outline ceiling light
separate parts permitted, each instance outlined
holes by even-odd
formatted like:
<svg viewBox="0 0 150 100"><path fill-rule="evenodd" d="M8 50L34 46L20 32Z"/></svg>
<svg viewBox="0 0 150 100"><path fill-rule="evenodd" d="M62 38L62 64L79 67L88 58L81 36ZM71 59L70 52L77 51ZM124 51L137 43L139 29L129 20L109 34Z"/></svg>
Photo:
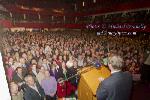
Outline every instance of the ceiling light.
<svg viewBox="0 0 150 100"><path fill-rule="evenodd" d="M75 3L74 6L75 11L77 11L77 5Z"/></svg>
<svg viewBox="0 0 150 100"><path fill-rule="evenodd" d="M24 21L26 18L26 14L23 14Z"/></svg>
<svg viewBox="0 0 150 100"><path fill-rule="evenodd" d="M93 0L93 3L96 3L96 0Z"/></svg>
<svg viewBox="0 0 150 100"><path fill-rule="evenodd" d="M82 5L85 6L85 2L83 1Z"/></svg>

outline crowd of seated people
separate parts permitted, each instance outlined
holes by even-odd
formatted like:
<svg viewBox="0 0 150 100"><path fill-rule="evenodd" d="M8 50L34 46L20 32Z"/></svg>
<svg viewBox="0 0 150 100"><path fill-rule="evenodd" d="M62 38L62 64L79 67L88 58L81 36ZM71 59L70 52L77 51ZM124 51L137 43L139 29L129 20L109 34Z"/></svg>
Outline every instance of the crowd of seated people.
<svg viewBox="0 0 150 100"><path fill-rule="evenodd" d="M10 84L11 94L14 100L23 100L14 98L23 98L26 100L42 100L46 97L46 100L56 100L56 98L60 98L72 96L75 92L77 88L78 82L78 77L75 77L68 80L67 79L72 76L78 73L78 69L91 64L93 62L98 60L99 62L103 63L103 59L112 54L112 53L116 53L122 56L124 59L125 66L124 71L129 71L134 74L139 72L140 67L144 60L144 51L142 42L144 45L145 41L141 41L136 38L131 39L130 37L106 36L97 36L92 33L81 32L71 31L65 31L61 32L5 32L2 36L3 60L6 71L7 77Z"/></svg>

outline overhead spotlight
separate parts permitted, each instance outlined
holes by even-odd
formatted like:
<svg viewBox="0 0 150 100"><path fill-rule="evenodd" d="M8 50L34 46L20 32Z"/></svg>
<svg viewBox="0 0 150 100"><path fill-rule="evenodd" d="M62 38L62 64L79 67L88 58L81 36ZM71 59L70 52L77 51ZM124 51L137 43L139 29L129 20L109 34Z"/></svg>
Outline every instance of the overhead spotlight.
<svg viewBox="0 0 150 100"><path fill-rule="evenodd" d="M54 16L51 16L52 22L54 20Z"/></svg>
<svg viewBox="0 0 150 100"><path fill-rule="evenodd" d="M26 14L23 14L24 21L26 18Z"/></svg>
<svg viewBox="0 0 150 100"><path fill-rule="evenodd" d="M38 17L40 21L41 17L41 16L38 12Z"/></svg>
<svg viewBox="0 0 150 100"><path fill-rule="evenodd" d="M74 10L77 11L77 6L78 5L74 4Z"/></svg>
<svg viewBox="0 0 150 100"><path fill-rule="evenodd" d="M96 0L93 0L93 3L96 3Z"/></svg>
<svg viewBox="0 0 150 100"><path fill-rule="evenodd" d="M85 2L83 1L82 5L85 6Z"/></svg>
<svg viewBox="0 0 150 100"><path fill-rule="evenodd" d="M12 13L10 11L10 16L12 19Z"/></svg>
<svg viewBox="0 0 150 100"><path fill-rule="evenodd" d="M67 17L63 16L64 21L67 19L65 18Z"/></svg>
<svg viewBox="0 0 150 100"><path fill-rule="evenodd" d="M136 32L133 32L133 35L136 35Z"/></svg>

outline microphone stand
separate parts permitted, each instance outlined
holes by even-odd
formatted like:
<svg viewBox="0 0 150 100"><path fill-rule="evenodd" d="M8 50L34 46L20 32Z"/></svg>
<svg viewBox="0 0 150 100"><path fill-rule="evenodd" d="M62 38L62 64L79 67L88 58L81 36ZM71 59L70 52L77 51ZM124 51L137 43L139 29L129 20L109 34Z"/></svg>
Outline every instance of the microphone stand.
<svg viewBox="0 0 150 100"><path fill-rule="evenodd" d="M94 67L90 67L82 71L83 68L90 66L90 65L81 68L81 72L80 72L79 73L77 72L77 74L76 74L67 78L67 75L65 80L63 80L57 83L63 83L64 82L65 83L66 95L65 97L67 97L67 81L77 76L80 76L82 74L92 70L94 69ZM93 66L91 65L91 66ZM66 83L65 83L66 82ZM66 98L65 99L66 99Z"/></svg>
<svg viewBox="0 0 150 100"><path fill-rule="evenodd" d="M81 72L67 78L66 79L59 82L60 83L67 81L77 76L87 72L95 68L93 67L89 67L89 68ZM84 67L83 66L83 68L84 68ZM82 69L81 68L81 70L82 70Z"/></svg>

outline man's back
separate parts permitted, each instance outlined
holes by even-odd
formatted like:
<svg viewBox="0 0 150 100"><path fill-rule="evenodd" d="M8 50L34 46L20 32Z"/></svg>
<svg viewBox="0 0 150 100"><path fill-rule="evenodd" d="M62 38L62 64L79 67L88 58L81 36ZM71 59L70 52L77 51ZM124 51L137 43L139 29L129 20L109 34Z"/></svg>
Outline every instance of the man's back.
<svg viewBox="0 0 150 100"><path fill-rule="evenodd" d="M97 94L98 100L129 100L131 90L132 86L132 78L130 74L131 73L125 72L120 71L120 72L113 73L110 77L104 80L99 86L97 90Z"/></svg>

